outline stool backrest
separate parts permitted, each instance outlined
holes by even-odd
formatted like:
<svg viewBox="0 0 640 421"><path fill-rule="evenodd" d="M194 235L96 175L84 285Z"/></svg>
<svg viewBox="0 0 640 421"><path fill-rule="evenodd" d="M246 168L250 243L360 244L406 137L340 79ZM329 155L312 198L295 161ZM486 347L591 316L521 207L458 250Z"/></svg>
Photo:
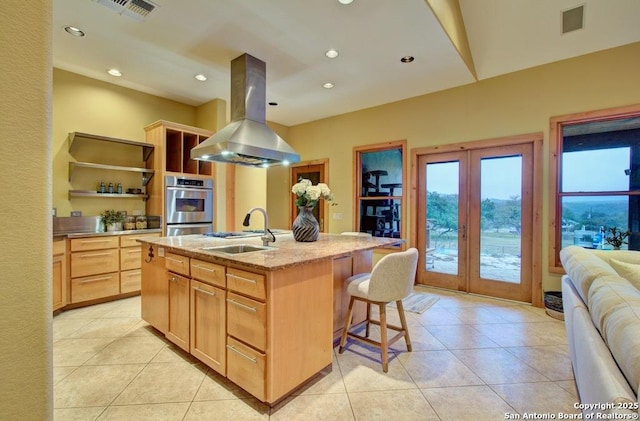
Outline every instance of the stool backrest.
<svg viewBox="0 0 640 421"><path fill-rule="evenodd" d="M375 301L388 302L400 300L409 295L412 291L417 268L418 256L418 250L415 248L411 248L405 251L389 254L381 258L372 270L371 275L368 293L368 299Z"/></svg>

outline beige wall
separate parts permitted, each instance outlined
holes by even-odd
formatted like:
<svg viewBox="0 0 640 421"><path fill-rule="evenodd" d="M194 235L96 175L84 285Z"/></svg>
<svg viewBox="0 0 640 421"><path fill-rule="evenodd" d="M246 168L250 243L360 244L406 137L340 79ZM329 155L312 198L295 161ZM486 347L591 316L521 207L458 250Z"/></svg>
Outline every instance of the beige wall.
<svg viewBox="0 0 640 421"><path fill-rule="evenodd" d="M301 155L303 161L328 157L330 161L330 186L339 205L329 208L329 231L335 233L353 229L352 146L407 139L409 149L435 145L471 141L536 132L544 132L543 189L543 290L558 290L560 277L547 273L548 221L548 129L550 116L640 103L640 84L637 79L640 66L640 43L630 45L477 82L472 84L436 93L292 127L289 128L287 140ZM285 175L282 171L269 172L269 196L284 197ZM270 216L275 221L287 220L288 207L269 206ZM335 212L343 213L343 220L331 219ZM409 202L408 209L411 213L416 205Z"/></svg>
<svg viewBox="0 0 640 421"><path fill-rule="evenodd" d="M52 418L53 398L52 394L51 267L51 219L50 215L51 197L51 0L45 0L4 0L0 8L0 107L0 189L3 199L0 203L0 231L4 247L0 257L0 296L2 300L0 311L0 419L5 420L44 420Z"/></svg>
<svg viewBox="0 0 640 421"><path fill-rule="evenodd" d="M144 127L158 120L166 120L189 125L196 125L196 108L191 106L118 86L58 69L53 69L53 206L57 208L58 216L69 216L72 210L82 211L84 215L96 215L108 208L127 211L144 210L144 202L137 199L69 198L68 189L85 190L97 188L97 184L102 180L115 182L120 181L125 189L129 187L141 187L141 179L140 175L117 171L100 171L85 169L79 169L71 184L68 180L68 161L73 160L139 167L142 162L139 149L129 150L125 153L116 153L122 161L116 162L100 162L107 156L111 159L114 148L123 148L112 145L92 145L91 150L80 150L72 156L68 152L68 133L75 131L144 142L145 138Z"/></svg>

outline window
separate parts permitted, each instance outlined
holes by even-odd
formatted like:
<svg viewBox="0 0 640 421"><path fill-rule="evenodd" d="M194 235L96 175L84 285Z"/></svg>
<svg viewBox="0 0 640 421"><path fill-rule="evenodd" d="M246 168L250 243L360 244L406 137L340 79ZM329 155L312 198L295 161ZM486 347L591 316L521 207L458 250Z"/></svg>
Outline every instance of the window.
<svg viewBox="0 0 640 421"><path fill-rule="evenodd" d="M587 248L609 249L613 248L605 240L609 228L615 227L619 230L633 232L621 249L640 250L640 238L637 234L640 229L640 106L551 118L550 176L552 185L551 200L550 264L552 272L561 269L559 250L570 245L577 245Z"/></svg>
<svg viewBox="0 0 640 421"><path fill-rule="evenodd" d="M354 148L355 161L354 176L356 181L355 192L355 218L357 230L379 237L405 238L404 214L406 199L406 177L405 173L406 165L406 140Z"/></svg>

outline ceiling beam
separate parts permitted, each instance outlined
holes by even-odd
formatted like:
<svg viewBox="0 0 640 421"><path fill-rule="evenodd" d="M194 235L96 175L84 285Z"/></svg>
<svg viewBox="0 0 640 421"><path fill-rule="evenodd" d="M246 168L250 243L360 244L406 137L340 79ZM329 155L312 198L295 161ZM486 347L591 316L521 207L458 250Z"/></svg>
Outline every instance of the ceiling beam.
<svg viewBox="0 0 640 421"><path fill-rule="evenodd" d="M458 0L425 0L454 46L462 59L473 76L476 81L477 76L467 36L460 5Z"/></svg>

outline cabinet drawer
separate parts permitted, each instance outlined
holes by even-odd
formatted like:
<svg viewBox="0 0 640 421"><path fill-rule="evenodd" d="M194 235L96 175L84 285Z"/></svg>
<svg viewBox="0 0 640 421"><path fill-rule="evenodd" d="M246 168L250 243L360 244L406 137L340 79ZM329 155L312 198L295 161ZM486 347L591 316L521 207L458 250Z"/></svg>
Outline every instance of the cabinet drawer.
<svg viewBox="0 0 640 421"><path fill-rule="evenodd" d="M136 269L132 270L122 271L120 274L120 293L127 293L141 290L141 269Z"/></svg>
<svg viewBox="0 0 640 421"><path fill-rule="evenodd" d="M228 289L243 294L262 300L266 300L265 285L265 279L264 275L254 273L228 267L226 276Z"/></svg>
<svg viewBox="0 0 640 421"><path fill-rule="evenodd" d="M101 237L94 237L71 239L70 242L70 247L72 252L77 251L96 250L101 249L105 249L118 248L119 240L118 236L103 236Z"/></svg>
<svg viewBox="0 0 640 421"><path fill-rule="evenodd" d="M103 273L114 272L119 270L119 254L118 249L105 249L101 250L71 253L71 278L93 275Z"/></svg>
<svg viewBox="0 0 640 421"><path fill-rule="evenodd" d="M148 233L146 234L140 234L124 235L120 237L120 247L129 247L140 246L141 244L135 240L140 238L159 237L161 233Z"/></svg>
<svg viewBox="0 0 640 421"><path fill-rule="evenodd" d="M222 287L226 287L225 271L226 267L208 262L195 259L191 259L190 268L191 266L191 277L203 281L210 284Z"/></svg>
<svg viewBox="0 0 640 421"><path fill-rule="evenodd" d="M141 268L141 247L140 246L136 247L132 247L120 249L120 271L128 270L137 269Z"/></svg>
<svg viewBox="0 0 640 421"><path fill-rule="evenodd" d="M265 397L265 376L266 372L265 367L265 354L259 352L228 336L227 339L227 378L260 400L264 401Z"/></svg>
<svg viewBox="0 0 640 421"><path fill-rule="evenodd" d="M170 271L184 275L190 276L190 272L189 263L190 259L184 256L168 252L165 252L165 267Z"/></svg>
<svg viewBox="0 0 640 421"><path fill-rule="evenodd" d="M264 350L266 346L266 304L229 292L227 298L227 333L248 344L261 350Z"/></svg>
<svg viewBox="0 0 640 421"><path fill-rule="evenodd" d="M71 299L72 303L80 302L119 294L120 290L119 279L119 273L115 272L116 273L108 273L95 276L91 276L80 278L71 279Z"/></svg>

